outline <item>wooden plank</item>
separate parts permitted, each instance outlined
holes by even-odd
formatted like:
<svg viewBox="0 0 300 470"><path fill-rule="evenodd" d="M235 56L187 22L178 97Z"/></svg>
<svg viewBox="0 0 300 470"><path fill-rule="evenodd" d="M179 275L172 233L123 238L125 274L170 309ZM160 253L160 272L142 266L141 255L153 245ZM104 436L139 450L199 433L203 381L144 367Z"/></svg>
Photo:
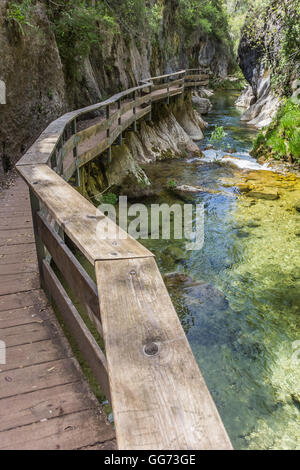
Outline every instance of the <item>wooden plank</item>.
<svg viewBox="0 0 300 470"><path fill-rule="evenodd" d="M22 215L18 216L5 217L1 217L1 213L0 216L0 230L11 229L17 229L30 228L32 227L32 223L31 214L28 213L28 216L22 217Z"/></svg>
<svg viewBox="0 0 300 470"><path fill-rule="evenodd" d="M5 310L0 312L0 329L14 327L19 325L23 325L32 323L37 322L41 323L47 319L49 319L49 309L45 308L45 303L40 305L30 305L14 309Z"/></svg>
<svg viewBox="0 0 300 470"><path fill-rule="evenodd" d="M185 80L199 81L203 81L209 79L209 75L205 74L188 74L187 76L186 74Z"/></svg>
<svg viewBox="0 0 300 470"><path fill-rule="evenodd" d="M145 89L150 85L144 84L133 88L123 91L104 101L66 114L51 123L26 153L19 161L16 166L17 168L20 166L36 164L48 164L50 159L51 155L55 150L57 143L62 136L67 125L69 125L74 119L91 112L96 111L110 104L116 103L119 99L123 98L136 91Z"/></svg>
<svg viewBox="0 0 300 470"><path fill-rule="evenodd" d="M22 369L37 364L47 363L58 360L63 359L67 357L71 357L71 355L66 353L66 350L59 344L50 339L46 339L41 341L19 345L12 347L8 347L6 351L6 365L0 365L1 372L6 371L10 371L14 369ZM1 411L0 413L0 420L1 418Z"/></svg>
<svg viewBox="0 0 300 470"><path fill-rule="evenodd" d="M36 262L36 251L34 243L27 243L29 244L8 245L4 245L0 247L0 273L4 272L3 270L5 265L19 264L20 272L22 271L21 266L31 265Z"/></svg>
<svg viewBox="0 0 300 470"><path fill-rule="evenodd" d="M150 103L151 99L151 94L149 93L144 96L137 98L137 106L140 106L145 103Z"/></svg>
<svg viewBox="0 0 300 470"><path fill-rule="evenodd" d="M184 84L185 80L184 78L181 79L173 81L170 82L170 86L174 87L177 86L179 87L180 86Z"/></svg>
<svg viewBox="0 0 300 470"><path fill-rule="evenodd" d="M221 420L191 350L154 259L143 259L96 262L96 274L99 291L100 307L106 350L113 408L119 449L232 449L231 445Z"/></svg>
<svg viewBox="0 0 300 470"><path fill-rule="evenodd" d="M43 265L45 284L46 288L53 299L76 341L77 342L82 353L92 370L97 380L105 394L108 400L110 400L110 391L107 370L106 358L92 335L86 326L84 322L64 290L58 279L46 261L44 261Z"/></svg>
<svg viewBox="0 0 300 470"><path fill-rule="evenodd" d="M96 326L100 334L102 335L102 330L97 289L96 285L90 278L82 266L64 242L42 216L38 215L37 217L38 231L40 238L52 256L55 263L79 301L85 309L91 320Z"/></svg>
<svg viewBox="0 0 300 470"><path fill-rule="evenodd" d="M110 142L108 138L103 138L99 143L88 150L83 152L79 149L79 153L78 155L80 162L79 160L79 165L80 167L84 165L98 156L102 153L110 146Z"/></svg>
<svg viewBox="0 0 300 470"><path fill-rule="evenodd" d="M23 245L22 244L14 246L13 245L9 245L1 246L0 249L0 260L2 255L4 258L5 256L12 257L14 254L20 256L22 255L22 253L26 255L29 254L35 253L35 243L33 242L27 244L27 243Z"/></svg>
<svg viewBox="0 0 300 470"><path fill-rule="evenodd" d="M167 90L167 83L161 83L163 84L154 85L153 87L153 91L162 90L164 89Z"/></svg>
<svg viewBox="0 0 300 470"><path fill-rule="evenodd" d="M20 229L0 230L0 252L1 250L1 245L15 245L28 243L32 243L34 240L32 229L33 228L30 227L26 228Z"/></svg>
<svg viewBox="0 0 300 470"><path fill-rule="evenodd" d="M107 424L103 415L99 415L96 410L87 410L61 416L37 423L3 432L0 433L0 450L7 450L75 450L82 447L113 439L114 433L111 427Z"/></svg>
<svg viewBox="0 0 300 470"><path fill-rule="evenodd" d="M37 261L36 263L34 256L32 262L22 263L20 261L16 263L1 264L1 257L0 260L0 282L2 276L15 274L17 275L21 273L28 273L36 271L37 267Z"/></svg>
<svg viewBox="0 0 300 470"><path fill-rule="evenodd" d="M31 185L32 189L51 214L66 233L92 264L98 259L110 259L153 256L149 251L125 232L118 228L110 219L106 217L73 188L58 175L46 165L39 165L35 166L25 165L19 168L19 170L25 180ZM98 225L100 221L108 227L108 235L105 237ZM116 233L116 237L112 236L111 233Z"/></svg>
<svg viewBox="0 0 300 470"><path fill-rule="evenodd" d="M190 81L192 82L186 81L185 83L185 87L190 87L205 86L209 85L209 80L205 81L200 81L194 82Z"/></svg>
<svg viewBox="0 0 300 470"><path fill-rule="evenodd" d="M40 283L39 274L36 272L28 272L30 273L7 274L0 277L0 296L32 290L39 289L40 287Z"/></svg>
<svg viewBox="0 0 300 470"><path fill-rule="evenodd" d="M117 122L120 115L120 110L118 110L111 115L109 119L103 119L101 122L87 128L77 133L77 137L80 144L88 140L92 137L112 126Z"/></svg>
<svg viewBox="0 0 300 470"><path fill-rule="evenodd" d="M41 289L32 291L16 293L5 295L0 295L0 312L18 309L28 307L34 305L38 306L40 309L44 309L48 302L44 293Z"/></svg>
<svg viewBox="0 0 300 470"><path fill-rule="evenodd" d="M53 334L49 325L46 327L44 322L41 323L35 322L27 324L24 325L14 326L7 328L2 328L0 331L0 337L5 343L7 348L14 346L18 346L46 340L50 339Z"/></svg>
<svg viewBox="0 0 300 470"><path fill-rule="evenodd" d="M0 394L1 400L9 397L27 393L37 390L49 388L68 383L77 382L79 377L75 360L71 358L67 358L61 360L53 361L46 363L35 365L21 369L17 369L7 372L0 372Z"/></svg>
<svg viewBox="0 0 300 470"><path fill-rule="evenodd" d="M0 400L0 431L6 431L14 428L57 417L88 409L93 407L93 402L89 398L89 394L85 391L81 381L63 385L61 385L24 394Z"/></svg>

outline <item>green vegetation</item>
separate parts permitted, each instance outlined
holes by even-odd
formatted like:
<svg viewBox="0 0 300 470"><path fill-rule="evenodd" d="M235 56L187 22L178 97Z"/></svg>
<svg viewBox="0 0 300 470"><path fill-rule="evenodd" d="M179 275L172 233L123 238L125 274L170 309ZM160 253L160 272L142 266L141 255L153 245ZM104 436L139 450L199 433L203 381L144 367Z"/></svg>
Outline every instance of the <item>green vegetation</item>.
<svg viewBox="0 0 300 470"><path fill-rule="evenodd" d="M225 138L227 134L222 126L216 126L214 131L213 131L209 140L213 143L218 143L222 142Z"/></svg>
<svg viewBox="0 0 300 470"><path fill-rule="evenodd" d="M90 2L83 0L79 0L67 1L57 0L54 5L51 1L51 7L48 11L49 16L52 21L60 53L65 65L66 70L71 78L76 77L76 72L78 64L84 58L89 56L93 44L104 42L108 34L116 31L116 22L103 2L96 2L94 7Z"/></svg>
<svg viewBox="0 0 300 470"><path fill-rule="evenodd" d="M5 17L9 24L16 26L19 32L24 36L25 34L25 27L28 26L32 28L34 27L31 22L31 18L33 11L34 4L32 0L24 0L20 2L9 2Z"/></svg>
<svg viewBox="0 0 300 470"><path fill-rule="evenodd" d="M196 29L208 34L212 34L218 38L230 42L230 38L228 32L228 21L227 14L222 1L218 0L179 0L179 7L177 11L177 22L182 27L186 34L187 40Z"/></svg>
<svg viewBox="0 0 300 470"><path fill-rule="evenodd" d="M237 72L233 78L233 79L228 78L222 79L218 77L215 77L210 80L209 87L215 90L234 90L241 91L245 88L246 84L246 82L243 76L239 70L238 74Z"/></svg>
<svg viewBox="0 0 300 470"><path fill-rule="evenodd" d="M300 110L299 105L295 104L290 98L280 108L274 120L270 126L259 134L254 144L252 154L258 158L260 157L290 160L288 161L300 163Z"/></svg>
<svg viewBox="0 0 300 470"><path fill-rule="evenodd" d="M246 19L250 10L254 16L254 15L257 21L257 14L261 9L265 5L269 4L269 0L245 0L241 1L233 0L225 0L230 32L230 34L234 44L234 52L237 53L241 35L241 32L245 24Z"/></svg>
<svg viewBox="0 0 300 470"><path fill-rule="evenodd" d="M172 179L168 181L168 188L170 189L174 189L177 185L177 184L176 180Z"/></svg>
<svg viewBox="0 0 300 470"><path fill-rule="evenodd" d="M243 34L247 36L250 43L257 49L261 49L262 61L266 69L269 68L272 73L272 83L274 91L280 95L285 95L289 96L291 92L290 85L290 79L292 75L297 76L300 72L300 4L299 0L258 0L251 8L243 29Z"/></svg>
<svg viewBox="0 0 300 470"><path fill-rule="evenodd" d="M96 198L98 203L105 204L116 205L118 201L118 197L115 193L109 192L99 196Z"/></svg>

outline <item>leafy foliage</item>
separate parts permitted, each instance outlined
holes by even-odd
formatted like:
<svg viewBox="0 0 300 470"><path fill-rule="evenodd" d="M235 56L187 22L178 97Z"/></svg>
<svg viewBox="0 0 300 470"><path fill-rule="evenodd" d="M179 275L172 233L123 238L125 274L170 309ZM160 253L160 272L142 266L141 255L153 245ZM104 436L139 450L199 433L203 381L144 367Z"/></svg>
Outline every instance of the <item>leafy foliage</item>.
<svg viewBox="0 0 300 470"><path fill-rule="evenodd" d="M32 28L34 27L31 22L31 18L33 11L34 4L32 0L24 0L20 2L9 2L8 7L6 13L6 20L11 24L17 27L20 32L24 37L25 33L24 26L28 26Z"/></svg>
<svg viewBox="0 0 300 470"><path fill-rule="evenodd" d="M217 0L179 0L179 8L177 12L177 22L184 28L187 37L194 31L198 29L207 34L213 34L219 38L224 40L228 34L228 20L226 12L223 5L223 1Z"/></svg>
<svg viewBox="0 0 300 470"><path fill-rule="evenodd" d="M51 4L51 9L49 9L49 15L52 21L60 53L70 77L75 77L78 63L84 58L89 56L93 44L101 43L101 38L104 42L107 33L115 30L116 25L115 20L106 7L102 2L96 2L94 7L90 1L78 0L68 1L56 0L55 4Z"/></svg>
<svg viewBox="0 0 300 470"><path fill-rule="evenodd" d="M299 105L294 103L291 99L287 99L281 107L271 125L260 133L255 141L252 153L257 157L263 156L267 158L282 159L294 161L300 163L300 110Z"/></svg>
<svg viewBox="0 0 300 470"><path fill-rule="evenodd" d="M227 134L222 126L216 126L214 131L212 133L210 139L211 142L218 143L222 142L225 138Z"/></svg>

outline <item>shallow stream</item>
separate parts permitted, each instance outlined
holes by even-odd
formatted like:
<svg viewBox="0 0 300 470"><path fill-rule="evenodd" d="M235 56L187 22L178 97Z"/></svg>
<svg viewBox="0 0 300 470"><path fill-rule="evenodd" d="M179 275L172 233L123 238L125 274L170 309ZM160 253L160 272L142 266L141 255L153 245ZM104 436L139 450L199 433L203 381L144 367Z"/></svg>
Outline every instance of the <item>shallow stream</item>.
<svg viewBox="0 0 300 470"><path fill-rule="evenodd" d="M193 351L231 439L235 449L300 449L300 351L300 294L300 214L294 207L300 199L300 178L290 173L282 174L266 170L255 162L248 153L256 133L239 121L241 111L234 107L236 96L233 92L223 92L213 97L214 108L205 118L209 124L205 140L198 144L202 150L207 146L209 137L215 126L223 126L227 134L224 144L237 151L230 157L238 158L238 166L215 161L216 151L206 151L204 159L171 160L147 166L145 170L153 184L164 187L173 180L177 183L204 187L213 191L190 196L190 203L204 202L205 210L205 242L201 251L187 251L183 241L147 240L141 241L155 253L162 274L177 272L189 277L166 279L167 286ZM142 202L178 202L178 198L170 191L164 191L159 197L149 198ZM263 198L243 192L248 185L256 193L264 192ZM219 151L219 157L227 152Z"/></svg>

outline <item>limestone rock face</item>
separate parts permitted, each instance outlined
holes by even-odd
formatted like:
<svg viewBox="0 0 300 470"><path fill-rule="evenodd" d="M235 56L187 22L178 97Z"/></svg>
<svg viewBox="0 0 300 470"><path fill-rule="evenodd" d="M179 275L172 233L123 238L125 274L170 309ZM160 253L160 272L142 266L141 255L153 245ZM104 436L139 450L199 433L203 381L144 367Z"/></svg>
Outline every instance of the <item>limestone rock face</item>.
<svg viewBox="0 0 300 470"><path fill-rule="evenodd" d="M236 100L235 105L238 107L244 108L248 108L253 104L255 103L256 99L251 86L248 86L248 87L244 89L238 99Z"/></svg>
<svg viewBox="0 0 300 470"><path fill-rule="evenodd" d="M275 96L271 90L270 72L264 72L264 69L262 67L260 74L257 85L257 93L255 102L248 108L241 118L242 121L246 121L250 125L254 126L258 128L262 128L270 124L277 111L280 104L280 98Z"/></svg>
<svg viewBox="0 0 300 470"><path fill-rule="evenodd" d="M272 74L280 71L279 63L283 56L282 50L285 36L286 22L289 17L294 14L294 9L297 2L286 2L284 10L282 0L274 0L272 7L266 10L250 11L243 29L238 51L238 62L246 79L249 83L253 91L254 99L249 90L246 90L238 100L237 105L243 106L248 104L248 108L242 117L242 120L253 126L260 128L266 127L270 124L280 105L280 100L275 94L272 90L271 83ZM292 81L297 76L296 66L286 65L286 73L282 74L277 81L278 85L276 95L285 94ZM266 69L266 63L270 64ZM279 10L282 14L277 14Z"/></svg>
<svg viewBox="0 0 300 470"><path fill-rule="evenodd" d="M153 76L176 71L193 65L202 67L207 64L208 72L224 76L232 60L232 51L219 40L209 37L199 29L186 41L175 20L175 12L179 7L179 0L162 0L163 5L162 32L155 42L150 34L128 34L124 32L120 19L116 19L116 29L108 34L99 30L99 42L92 43L88 58L77 57L74 51L73 64L76 74L71 76L68 61L61 56L50 19L49 12L58 8L56 2L38 0L34 2L30 20L33 27L26 26L24 35L5 20L8 0L0 0L0 79L5 82L7 90L7 105L1 105L0 126L0 180L3 176L2 160L5 146L5 160L9 160L12 166L29 147L50 122L66 112L96 103L120 91L137 85L140 80ZM201 130L205 123L191 111L189 118L178 115L176 119L180 126L191 139L198 140L203 138ZM182 139L186 141L187 136L177 127Z"/></svg>
<svg viewBox="0 0 300 470"><path fill-rule="evenodd" d="M6 2L0 1L0 51L1 56L0 65L0 79L6 83L7 100L5 105L1 105L0 120L0 180L2 167L1 157L3 150L2 146L5 145L5 151L12 166L18 158L35 139L48 123L67 110L65 83L62 65L55 38L51 30L44 6L39 3L35 15L32 20L38 29L30 28L27 34L23 36L14 34L3 20L6 9Z"/></svg>

